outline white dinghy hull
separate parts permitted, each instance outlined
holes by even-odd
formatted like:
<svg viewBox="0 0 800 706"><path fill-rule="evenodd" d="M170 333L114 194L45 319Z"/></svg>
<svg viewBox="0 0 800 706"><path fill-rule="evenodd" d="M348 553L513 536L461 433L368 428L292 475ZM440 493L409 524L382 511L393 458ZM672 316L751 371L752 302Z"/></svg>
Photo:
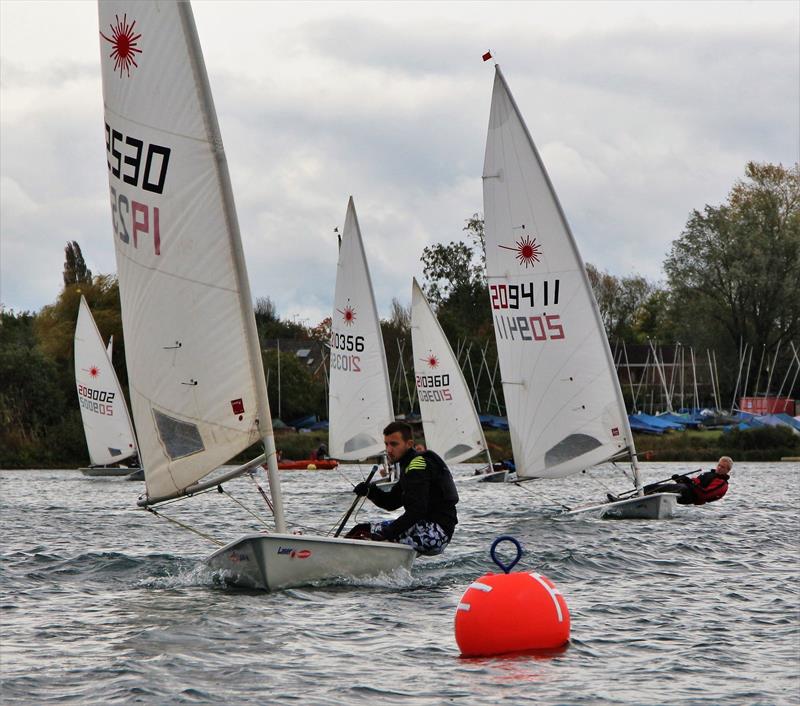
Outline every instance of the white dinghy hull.
<svg viewBox="0 0 800 706"><path fill-rule="evenodd" d="M126 477L140 469L133 467L86 467L78 469L84 476L91 477Z"/></svg>
<svg viewBox="0 0 800 706"><path fill-rule="evenodd" d="M401 544L306 535L253 533L240 538L217 551L205 561L229 585L273 591L338 577L358 578L390 574L400 568L410 570L416 555L412 548Z"/></svg>
<svg viewBox="0 0 800 706"><path fill-rule="evenodd" d="M658 493L653 495L639 496L617 501L579 508L562 514L566 516L572 516L582 514L590 514L603 519L646 519L650 520L669 519L673 517L677 502L678 495L670 493Z"/></svg>
<svg viewBox="0 0 800 706"><path fill-rule="evenodd" d="M504 483L516 481L516 474L512 474L506 470L495 471L484 474L478 477L477 481L481 483Z"/></svg>

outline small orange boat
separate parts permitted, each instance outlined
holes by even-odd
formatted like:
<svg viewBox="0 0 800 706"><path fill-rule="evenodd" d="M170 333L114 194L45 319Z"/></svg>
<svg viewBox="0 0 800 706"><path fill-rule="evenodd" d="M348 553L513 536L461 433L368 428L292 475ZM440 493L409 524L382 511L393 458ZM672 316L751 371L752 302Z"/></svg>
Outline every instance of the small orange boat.
<svg viewBox="0 0 800 706"><path fill-rule="evenodd" d="M281 470L328 470L338 467L338 461L331 459L318 460L310 459L303 459L301 460L284 460L278 461L278 468Z"/></svg>

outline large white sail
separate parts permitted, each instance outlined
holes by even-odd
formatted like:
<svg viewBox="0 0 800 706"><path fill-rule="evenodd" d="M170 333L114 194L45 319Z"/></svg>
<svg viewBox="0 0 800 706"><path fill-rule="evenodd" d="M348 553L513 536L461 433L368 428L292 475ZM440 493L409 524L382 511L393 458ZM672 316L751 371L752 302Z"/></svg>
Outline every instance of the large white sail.
<svg viewBox="0 0 800 706"><path fill-rule="evenodd" d="M98 2L108 175L131 397L148 495L152 499L178 494L272 430L251 302L224 151L190 6L182 2L103 2Z"/></svg>
<svg viewBox="0 0 800 706"><path fill-rule="evenodd" d="M394 419L387 365L381 329L355 207L351 196L348 205L339 254L331 332L329 414L329 452L332 457L343 460L359 460L382 453L384 449L382 429Z"/></svg>
<svg viewBox="0 0 800 706"><path fill-rule="evenodd" d="M517 473L523 477L563 477L603 461L633 444L624 407L606 336L580 255L543 164L501 72L497 66L494 84L483 174L487 276L505 398Z"/></svg>
<svg viewBox="0 0 800 706"><path fill-rule="evenodd" d="M426 444L428 448L436 452L448 463L459 463L487 449L483 431L461 369L449 343L435 315L415 278L412 284L411 328L415 378Z"/></svg>
<svg viewBox="0 0 800 706"><path fill-rule="evenodd" d="M136 454L136 442L126 403L109 355L85 298L81 296L74 340L74 356L76 384L81 414L91 465L100 466L120 462Z"/></svg>

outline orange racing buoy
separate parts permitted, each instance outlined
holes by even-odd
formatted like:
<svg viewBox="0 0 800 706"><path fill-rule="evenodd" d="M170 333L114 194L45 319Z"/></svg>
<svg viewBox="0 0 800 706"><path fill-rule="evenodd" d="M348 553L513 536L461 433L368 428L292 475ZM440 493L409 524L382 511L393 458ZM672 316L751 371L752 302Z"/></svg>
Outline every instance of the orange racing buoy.
<svg viewBox="0 0 800 706"><path fill-rule="evenodd" d="M505 535L494 540L490 550L491 559L505 572L498 574L488 573L470 584L457 607L455 619L455 638L462 655L467 657L484 656L539 649L554 649L567 644L570 633L570 615L563 596L548 578L535 572L510 572L522 555L521 545L515 538ZM511 541L517 548L517 557L507 567L495 555L496 546L503 541Z"/></svg>

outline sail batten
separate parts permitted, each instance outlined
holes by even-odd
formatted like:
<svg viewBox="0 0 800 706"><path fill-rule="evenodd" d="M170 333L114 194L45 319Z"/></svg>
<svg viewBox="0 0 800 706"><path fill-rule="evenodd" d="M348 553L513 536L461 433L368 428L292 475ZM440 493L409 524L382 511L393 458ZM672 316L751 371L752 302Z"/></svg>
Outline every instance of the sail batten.
<svg viewBox="0 0 800 706"><path fill-rule="evenodd" d="M520 477L563 477L609 459L633 444L606 336L580 254L548 175L524 121L498 66L496 70L483 173L487 277L516 469Z"/></svg>
<svg viewBox="0 0 800 706"><path fill-rule="evenodd" d="M112 219L133 411L137 426L148 497L178 495L271 431L261 360L229 175L190 4L181 2L129 3L99 2L99 16L106 141Z"/></svg>
<svg viewBox="0 0 800 706"><path fill-rule="evenodd" d="M448 463L460 463L476 455L487 451L486 441L474 405L461 369L449 343L430 305L415 278L412 285L411 327L415 377L426 446L438 454Z"/></svg>
<svg viewBox="0 0 800 706"><path fill-rule="evenodd" d="M329 452L332 457L342 460L361 460L384 452L383 430L394 418L388 371L381 329L362 237L352 196L348 203L339 253L330 339Z"/></svg>

